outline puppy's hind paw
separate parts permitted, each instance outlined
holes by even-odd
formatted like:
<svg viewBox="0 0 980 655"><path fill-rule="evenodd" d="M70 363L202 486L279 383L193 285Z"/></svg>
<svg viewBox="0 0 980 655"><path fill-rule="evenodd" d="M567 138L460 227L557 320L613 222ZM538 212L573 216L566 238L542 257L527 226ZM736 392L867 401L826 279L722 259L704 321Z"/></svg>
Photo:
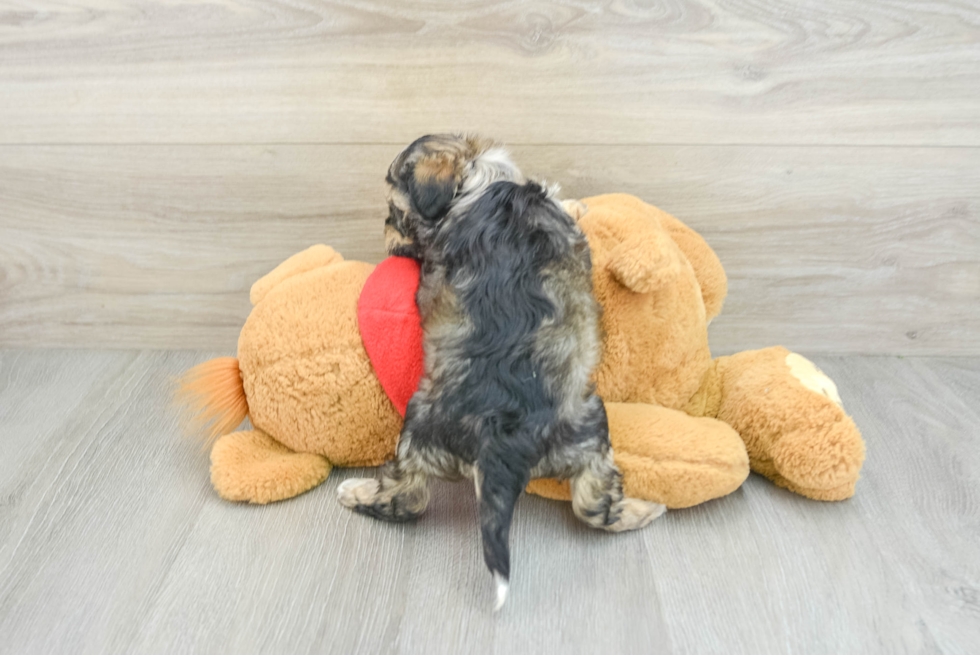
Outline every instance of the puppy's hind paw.
<svg viewBox="0 0 980 655"><path fill-rule="evenodd" d="M610 531L619 532L643 528L657 518L663 515L666 511L666 506L661 504L634 498L624 498L621 505L621 513L618 521L609 526Z"/></svg>
<svg viewBox="0 0 980 655"><path fill-rule="evenodd" d="M379 491L379 483L376 479L368 478L353 478L344 481L337 487L337 494L339 502L346 507L353 508L359 505L369 505L373 503Z"/></svg>

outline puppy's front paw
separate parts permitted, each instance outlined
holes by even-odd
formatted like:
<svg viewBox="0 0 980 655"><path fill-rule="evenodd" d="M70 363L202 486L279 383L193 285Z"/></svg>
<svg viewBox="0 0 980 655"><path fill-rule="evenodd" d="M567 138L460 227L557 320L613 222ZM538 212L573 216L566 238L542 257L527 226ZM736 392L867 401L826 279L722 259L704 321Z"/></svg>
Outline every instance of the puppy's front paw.
<svg viewBox="0 0 980 655"><path fill-rule="evenodd" d="M588 207L580 201L572 199L561 201L564 211L568 214L577 222L588 212Z"/></svg>
<svg viewBox="0 0 980 655"><path fill-rule="evenodd" d="M353 508L359 505L368 505L372 504L379 490L379 484L376 479L366 478L353 478L345 481L338 486L337 493L339 502L346 507Z"/></svg>

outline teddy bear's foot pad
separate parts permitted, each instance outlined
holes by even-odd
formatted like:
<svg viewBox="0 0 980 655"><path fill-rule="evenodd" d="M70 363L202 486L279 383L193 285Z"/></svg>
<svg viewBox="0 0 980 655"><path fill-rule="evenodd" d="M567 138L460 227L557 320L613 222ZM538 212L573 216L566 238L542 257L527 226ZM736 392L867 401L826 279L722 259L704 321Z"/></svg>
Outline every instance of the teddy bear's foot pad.
<svg viewBox="0 0 980 655"><path fill-rule="evenodd" d="M825 488L808 487L792 482L774 470L765 471L759 470L758 472L778 486L813 500L826 501L838 501L850 498L854 495L858 476L856 475L850 480L842 484L833 487Z"/></svg>
<svg viewBox="0 0 980 655"><path fill-rule="evenodd" d="M260 430L250 430L231 433L221 438L215 443L211 453L211 478L213 486L220 496L227 500L263 504L294 497L320 484L329 474L331 467L327 459L319 455L294 452Z"/></svg>

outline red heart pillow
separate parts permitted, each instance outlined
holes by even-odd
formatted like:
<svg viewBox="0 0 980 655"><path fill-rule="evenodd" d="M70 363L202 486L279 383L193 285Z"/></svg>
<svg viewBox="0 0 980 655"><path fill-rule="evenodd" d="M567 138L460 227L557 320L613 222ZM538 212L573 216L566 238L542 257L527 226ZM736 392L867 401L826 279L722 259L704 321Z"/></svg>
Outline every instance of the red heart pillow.
<svg viewBox="0 0 980 655"><path fill-rule="evenodd" d="M357 315L362 341L382 387L400 414L404 417L408 401L416 390L423 371L423 354L421 321L415 298L420 279L420 266L415 260L401 257L390 257L379 264L368 278L359 297Z"/></svg>

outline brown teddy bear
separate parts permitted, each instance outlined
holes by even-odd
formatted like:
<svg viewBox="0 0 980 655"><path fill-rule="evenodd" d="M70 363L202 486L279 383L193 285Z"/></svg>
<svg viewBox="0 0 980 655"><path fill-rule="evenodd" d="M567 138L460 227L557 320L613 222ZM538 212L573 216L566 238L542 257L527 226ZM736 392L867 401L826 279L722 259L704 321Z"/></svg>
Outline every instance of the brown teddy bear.
<svg viewBox="0 0 980 655"><path fill-rule="evenodd" d="M721 262L701 237L674 217L629 195L613 194L583 200L582 206L565 205L578 218L592 248L595 293L603 308L604 352L597 378L599 394L608 402L649 404L689 431L716 418L735 431L746 445L752 470L795 492L817 500L840 500L852 496L864 457L864 443L853 421L844 413L835 384L806 359L779 346L711 359L707 338L707 323L719 313L728 288ZM627 477L631 471L629 454L639 446L622 434L616 455ZM553 497L568 498L567 486L548 481L535 481L531 490ZM678 452L686 466L694 466L694 460Z"/></svg>
<svg viewBox="0 0 980 655"><path fill-rule="evenodd" d="M720 311L727 284L720 262L700 236L667 214L629 195L607 195L565 205L579 220L592 248L595 292L604 309L604 355L596 377L598 392L606 400L612 443L627 494L679 509L722 496L739 487L751 468L784 487L815 499L836 500L852 496L865 451L859 432L841 408L833 382L802 357L778 347L712 359L707 344L707 322ZM414 301L418 270L395 257L378 266L345 260L330 247L317 245L292 257L253 285L250 296L254 307L239 338L238 358L219 358L197 366L185 375L178 395L189 407L193 429L205 428L216 441L211 452L211 481L223 499L261 503L286 499L320 484L333 466L375 466L393 456L405 404L421 372L421 337ZM567 483L541 479L530 484L529 491L553 498L569 499ZM231 432L248 415L254 429Z"/></svg>

